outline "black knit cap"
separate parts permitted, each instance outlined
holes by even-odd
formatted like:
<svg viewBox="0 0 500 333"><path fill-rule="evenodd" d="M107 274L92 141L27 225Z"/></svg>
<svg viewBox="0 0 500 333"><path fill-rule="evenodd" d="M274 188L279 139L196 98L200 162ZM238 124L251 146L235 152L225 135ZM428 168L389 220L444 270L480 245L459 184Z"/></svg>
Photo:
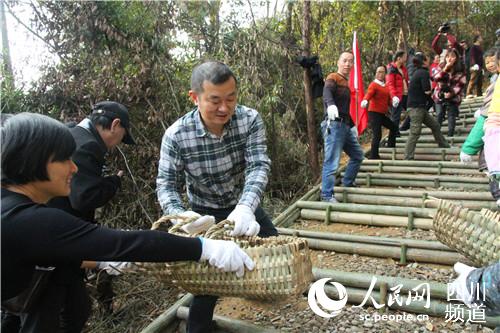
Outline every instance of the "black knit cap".
<svg viewBox="0 0 500 333"><path fill-rule="evenodd" d="M92 109L92 114L97 114L108 118L112 120L117 118L120 119L121 125L125 128L126 132L122 142L126 144L135 144L135 141L131 135L129 130L130 128L130 122L128 109L123 105L117 102L111 101L102 101L94 105Z"/></svg>

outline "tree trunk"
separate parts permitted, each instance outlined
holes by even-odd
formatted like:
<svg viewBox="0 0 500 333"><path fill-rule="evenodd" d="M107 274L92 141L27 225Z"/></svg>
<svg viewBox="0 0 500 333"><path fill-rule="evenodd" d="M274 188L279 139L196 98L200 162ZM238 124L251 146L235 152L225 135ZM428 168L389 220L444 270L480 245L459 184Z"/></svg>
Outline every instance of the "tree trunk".
<svg viewBox="0 0 500 333"><path fill-rule="evenodd" d="M315 179L319 177L319 170L318 153L316 127L314 113L314 106L312 94L312 88L310 70L309 68L304 68L304 82L305 96L307 119L309 149L308 154L309 162L313 175ZM304 47L303 52L303 56L310 57L310 34L311 14L310 1L304 1L303 12L304 17L303 24L303 41Z"/></svg>
<svg viewBox="0 0 500 333"><path fill-rule="evenodd" d="M2 39L2 56L4 67L4 74L6 78L3 82L8 85L10 89L15 89L14 82L14 78L11 59L10 52L6 19L4 4L4 0L0 0L0 20Z"/></svg>

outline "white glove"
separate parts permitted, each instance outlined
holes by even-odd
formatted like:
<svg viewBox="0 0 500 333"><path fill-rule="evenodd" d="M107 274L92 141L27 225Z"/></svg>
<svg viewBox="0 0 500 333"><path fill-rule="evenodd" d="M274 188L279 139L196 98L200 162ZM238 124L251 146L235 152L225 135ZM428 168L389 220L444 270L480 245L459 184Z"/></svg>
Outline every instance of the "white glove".
<svg viewBox="0 0 500 333"><path fill-rule="evenodd" d="M398 97L396 96L395 95L392 99L392 105L395 109L398 106L400 101Z"/></svg>
<svg viewBox="0 0 500 333"><path fill-rule="evenodd" d="M105 271L110 275L117 276L123 273L123 272L130 271L134 270L136 266L133 262L129 262L109 261L99 261L101 262L96 262L96 269Z"/></svg>
<svg viewBox="0 0 500 333"><path fill-rule="evenodd" d="M199 237L202 243L202 253L200 259L200 261L208 260L209 264L223 270L225 272L236 272L237 277L242 277L244 274L245 265L248 270L254 270L255 265L251 258L235 243L233 241L217 240Z"/></svg>
<svg viewBox="0 0 500 333"><path fill-rule="evenodd" d="M458 275L457 279L451 283L451 289L457 297L459 299L468 305L472 305L472 297L471 293L467 290L467 277L471 271L472 271L476 268L457 262L454 266L455 271Z"/></svg>
<svg viewBox="0 0 500 333"><path fill-rule="evenodd" d="M477 109L474 114L474 118L477 119L480 117L481 113L481 109Z"/></svg>
<svg viewBox="0 0 500 333"><path fill-rule="evenodd" d="M339 117L339 114L338 109L336 105L329 105L327 109L327 115L329 120L334 120Z"/></svg>
<svg viewBox="0 0 500 333"><path fill-rule="evenodd" d="M366 100L362 100L361 105L360 103L361 107L362 108L367 108L368 104L368 101Z"/></svg>
<svg viewBox="0 0 500 333"><path fill-rule="evenodd" d="M189 218L197 218L196 220L181 227L182 230L189 234L194 234L208 230L215 222L215 217L207 215L202 216L194 211L186 211L177 215L180 217ZM173 219L172 222L174 225L184 220L182 219Z"/></svg>
<svg viewBox="0 0 500 333"><path fill-rule="evenodd" d="M353 134L356 138L358 137L358 133L357 126L352 126L354 127L350 127L352 128L350 129Z"/></svg>
<svg viewBox="0 0 500 333"><path fill-rule="evenodd" d="M471 71L478 71L479 70L479 66L480 65L476 64L471 67L470 68Z"/></svg>
<svg viewBox="0 0 500 333"><path fill-rule="evenodd" d="M235 226L231 236L238 236L243 235L250 236L254 236L258 234L260 230L260 225L256 222L254 213L249 206L237 204L235 208L229 215L227 218L227 220L234 222Z"/></svg>
<svg viewBox="0 0 500 333"><path fill-rule="evenodd" d="M463 152L462 150L460 153L460 161L463 163L471 163L472 161L472 156Z"/></svg>

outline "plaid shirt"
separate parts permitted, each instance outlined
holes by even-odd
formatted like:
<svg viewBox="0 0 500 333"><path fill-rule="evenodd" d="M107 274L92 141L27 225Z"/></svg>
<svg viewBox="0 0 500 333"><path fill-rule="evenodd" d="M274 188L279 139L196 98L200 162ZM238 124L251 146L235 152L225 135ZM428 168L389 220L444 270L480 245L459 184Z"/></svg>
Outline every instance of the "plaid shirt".
<svg viewBox="0 0 500 333"><path fill-rule="evenodd" d="M188 200L192 208L200 207L207 208L226 208L239 204L248 206L255 210L259 204L262 195L267 183L270 169L270 160L267 155L266 140L264 125L261 116L254 110L238 104L233 116L225 126L221 138L206 130L197 108L183 116L167 129L162 141L157 182L157 193L160 205L166 214L175 214L185 211L180 194L182 187L186 184Z"/></svg>
<svg viewBox="0 0 500 333"><path fill-rule="evenodd" d="M450 102L457 105L460 105L462 98L462 91L465 86L466 82L466 77L464 73L458 72L451 74L444 71L439 67L436 73L433 77L433 79L437 84L432 97L435 103L442 103L443 101L439 99L439 94L442 88L442 84L449 86L451 91L453 95Z"/></svg>

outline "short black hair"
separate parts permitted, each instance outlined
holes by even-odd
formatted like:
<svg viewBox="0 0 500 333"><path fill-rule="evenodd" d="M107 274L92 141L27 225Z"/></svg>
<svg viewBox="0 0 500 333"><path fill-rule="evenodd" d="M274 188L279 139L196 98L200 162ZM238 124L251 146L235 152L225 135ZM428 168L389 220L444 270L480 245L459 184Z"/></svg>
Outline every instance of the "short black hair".
<svg viewBox="0 0 500 333"><path fill-rule="evenodd" d="M403 57L404 55L405 53L406 55L406 51L402 50L398 50L398 52L397 50L393 57L393 61L395 61L399 58Z"/></svg>
<svg viewBox="0 0 500 333"><path fill-rule="evenodd" d="M102 128L110 130L112 123L114 119L95 113L93 113L88 116L88 117L94 126L100 125Z"/></svg>
<svg viewBox="0 0 500 333"><path fill-rule="evenodd" d="M424 62L428 59L426 55L422 52L417 52L414 56L412 61L415 67L420 68L422 67Z"/></svg>
<svg viewBox="0 0 500 333"><path fill-rule="evenodd" d="M208 61L199 65L194 68L191 77L191 89L197 93L203 93L203 84L205 80L215 85L221 84L226 82L232 77L235 81L236 85L238 84L236 77L229 67L225 64L221 62L217 61Z"/></svg>
<svg viewBox="0 0 500 333"><path fill-rule="evenodd" d="M55 161L65 161L70 159L76 147L75 142L68 128L58 121L47 116L33 113L21 113L10 117L6 123L0 128L1 134L1 180L4 185L20 185L29 183L35 181L44 181L49 180L47 172L47 163Z"/></svg>

